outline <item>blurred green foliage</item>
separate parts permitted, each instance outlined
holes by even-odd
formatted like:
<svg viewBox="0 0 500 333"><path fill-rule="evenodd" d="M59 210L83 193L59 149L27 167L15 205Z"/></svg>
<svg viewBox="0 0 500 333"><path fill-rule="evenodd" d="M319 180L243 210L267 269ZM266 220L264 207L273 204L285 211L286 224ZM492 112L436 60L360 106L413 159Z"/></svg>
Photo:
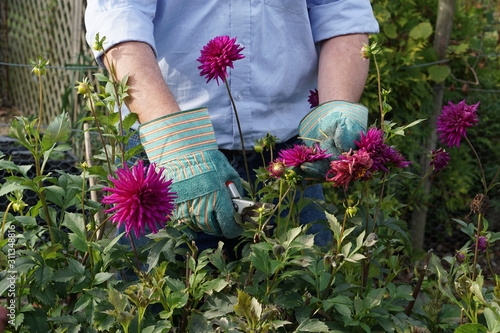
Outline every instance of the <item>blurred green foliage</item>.
<svg viewBox="0 0 500 333"><path fill-rule="evenodd" d="M412 140L399 137L391 141L412 163L410 170L418 175L422 171L422 158L431 152L423 151L424 143L430 138L432 127L430 123L434 106L434 90L441 81L444 86L443 106L450 101L456 104L465 99L467 104L481 103L478 112L480 120L477 126L469 129L468 136L478 153L486 173L486 178L491 181L500 163L500 150L498 145L500 133L500 60L499 13L498 2L485 0L472 1L460 0L456 1L452 33L445 61L439 61L433 45L439 0L408 1L404 0L373 0L372 4L382 32L371 36L371 42L377 42L383 50L377 58L381 74L381 88L392 90L387 100L393 109L385 118L401 125L410 123L416 119L427 118L425 122L409 129L406 133ZM429 199L421 197L414 205L429 204L429 214L427 230L434 236L436 230L446 230L449 234L455 226L451 224L451 219L458 216L465 217L469 212L468 203L482 190L476 160L468 146L464 143L460 148L446 148L452 158L449 167L432 178L433 183ZM377 74L373 65L362 102L370 107L371 113L371 123L379 122L377 91ZM491 208L489 217L492 228L500 227L499 208ZM499 189L495 187L490 193L491 206L499 206ZM409 193L397 191L401 201L405 202Z"/></svg>

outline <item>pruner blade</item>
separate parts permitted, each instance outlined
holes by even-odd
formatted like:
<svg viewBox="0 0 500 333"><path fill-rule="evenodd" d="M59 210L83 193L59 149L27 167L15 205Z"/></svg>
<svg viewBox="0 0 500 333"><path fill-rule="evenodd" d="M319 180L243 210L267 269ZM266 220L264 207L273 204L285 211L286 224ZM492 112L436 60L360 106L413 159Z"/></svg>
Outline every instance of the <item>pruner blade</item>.
<svg viewBox="0 0 500 333"><path fill-rule="evenodd" d="M240 194L236 186L233 182L229 181L226 184L232 199L233 205L236 213L244 217L258 216L258 213L254 212L254 209L257 208L264 207L268 211L272 210L276 206L268 203L262 203L254 201L242 199Z"/></svg>

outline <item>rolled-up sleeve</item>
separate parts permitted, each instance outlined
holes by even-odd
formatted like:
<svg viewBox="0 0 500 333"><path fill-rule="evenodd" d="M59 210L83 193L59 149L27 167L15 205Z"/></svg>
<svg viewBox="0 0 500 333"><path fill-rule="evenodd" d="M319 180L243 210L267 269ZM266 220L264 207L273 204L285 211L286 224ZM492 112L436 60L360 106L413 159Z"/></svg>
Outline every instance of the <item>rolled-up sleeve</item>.
<svg viewBox="0 0 500 333"><path fill-rule="evenodd" d="M104 49L106 50L119 43L129 41L138 41L148 43L156 53L156 49L154 39L154 28L153 21L156 9L156 0L133 1L127 0L89 0L86 9L85 15L86 37L87 42L91 47L95 40L96 35L99 34L100 38L105 37ZM93 51L96 59L100 66L103 66L101 59L102 52Z"/></svg>
<svg viewBox="0 0 500 333"><path fill-rule="evenodd" d="M379 33L379 26L376 20L369 0L311 0L308 1L309 13L314 40L317 42L336 36L357 33Z"/></svg>

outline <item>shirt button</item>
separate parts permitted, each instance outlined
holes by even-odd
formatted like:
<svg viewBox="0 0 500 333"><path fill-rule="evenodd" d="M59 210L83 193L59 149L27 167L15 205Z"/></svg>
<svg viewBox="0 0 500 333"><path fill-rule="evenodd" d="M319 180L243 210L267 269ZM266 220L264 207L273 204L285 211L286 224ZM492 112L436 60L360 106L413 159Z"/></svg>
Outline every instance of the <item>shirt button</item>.
<svg viewBox="0 0 500 333"><path fill-rule="evenodd" d="M237 100L241 100L243 98L242 94L238 93L235 97Z"/></svg>

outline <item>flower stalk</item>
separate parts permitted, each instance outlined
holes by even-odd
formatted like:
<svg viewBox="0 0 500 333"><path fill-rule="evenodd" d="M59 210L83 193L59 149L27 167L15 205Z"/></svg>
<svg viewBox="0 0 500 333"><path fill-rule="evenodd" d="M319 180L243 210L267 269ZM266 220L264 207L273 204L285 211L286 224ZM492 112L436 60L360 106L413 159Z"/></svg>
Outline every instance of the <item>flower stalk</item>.
<svg viewBox="0 0 500 333"><path fill-rule="evenodd" d="M235 103L229 86L227 78L223 79L231 102L231 104L234 112L237 125L241 144L242 149L241 150L244 162L245 171L248 181L250 188L250 196L252 197L254 196L254 192L253 183L251 179L246 153L245 145L244 142L243 135L240 122L239 117Z"/></svg>

